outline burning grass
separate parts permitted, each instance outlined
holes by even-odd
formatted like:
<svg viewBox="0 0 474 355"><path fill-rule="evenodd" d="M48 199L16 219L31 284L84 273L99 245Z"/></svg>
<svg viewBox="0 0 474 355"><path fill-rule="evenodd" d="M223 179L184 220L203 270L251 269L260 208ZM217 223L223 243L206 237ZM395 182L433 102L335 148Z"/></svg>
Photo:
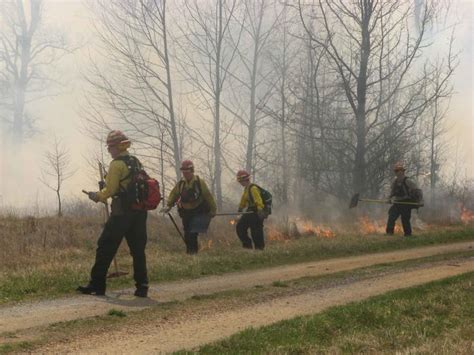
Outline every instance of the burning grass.
<svg viewBox="0 0 474 355"><path fill-rule="evenodd" d="M468 224L474 224L474 211L467 209L466 207L462 205L461 208L460 218L462 222L463 223L467 225Z"/></svg>
<svg viewBox="0 0 474 355"><path fill-rule="evenodd" d="M265 223L266 237L266 249L264 253L254 253L242 249L230 218L215 218L207 235L200 235L201 254L192 258L184 254L184 244L168 218L151 213L148 222L148 234L147 257L151 282L187 278L194 278L206 275L335 257L420 246L430 244L474 239L474 228L467 226L437 227L432 229L425 225L415 230L419 238L409 241L395 237L387 238L379 234L383 226L364 218L362 224L328 225L301 218L278 219L273 216ZM48 297L71 293L78 284L86 282L95 254L96 242L102 228L103 220L100 214L92 217L64 217L60 219L51 217L36 218L32 217L21 218L12 216L0 218L0 303L38 297ZM126 243L122 243L117 258L121 270L131 270L131 259ZM127 277L111 280L110 287L114 288L133 285L131 274ZM361 225L364 231L358 231Z"/></svg>

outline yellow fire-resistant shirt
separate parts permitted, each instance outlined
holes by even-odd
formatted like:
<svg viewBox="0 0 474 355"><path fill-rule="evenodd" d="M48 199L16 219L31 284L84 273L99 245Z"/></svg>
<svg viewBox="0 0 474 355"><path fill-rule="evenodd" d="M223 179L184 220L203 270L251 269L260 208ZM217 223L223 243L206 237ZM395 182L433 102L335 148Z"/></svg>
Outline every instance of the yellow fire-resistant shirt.
<svg viewBox="0 0 474 355"><path fill-rule="evenodd" d="M239 210L243 210L246 206L250 210L255 210L255 207L257 211L263 210L264 206L264 203L261 196L259 188L255 185L250 184L249 186L245 187L243 192L239 206ZM249 191L250 191L252 198L251 200L249 196Z"/></svg>
<svg viewBox="0 0 474 355"><path fill-rule="evenodd" d="M181 203L182 208L188 210L197 208L203 201L206 201L210 209L211 213L215 214L217 209L215 200L204 181L195 174L192 179L189 181L183 178L178 182L170 193L167 202L167 206L171 208L178 200L181 195L180 185L181 187L183 184L183 189L192 189L196 181L199 180L200 188L201 193L199 197L196 201L187 203Z"/></svg>
<svg viewBox="0 0 474 355"><path fill-rule="evenodd" d="M110 163L108 172L105 178L106 187L97 193L100 202L105 202L110 197L115 196L119 191L121 185L125 189L131 180L131 177L124 179L129 175L129 170L127 166L124 161L120 160L114 160ZM124 151L117 156L127 156L129 155L128 151ZM123 179L126 180L121 181Z"/></svg>

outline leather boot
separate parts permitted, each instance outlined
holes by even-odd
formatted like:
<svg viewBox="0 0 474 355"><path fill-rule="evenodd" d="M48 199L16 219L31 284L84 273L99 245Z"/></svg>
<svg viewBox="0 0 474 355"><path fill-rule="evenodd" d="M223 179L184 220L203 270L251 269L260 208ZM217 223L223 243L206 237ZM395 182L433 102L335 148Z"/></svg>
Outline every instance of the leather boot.
<svg viewBox="0 0 474 355"><path fill-rule="evenodd" d="M105 295L105 286L104 288L100 288L93 285L89 283L87 286L80 286L75 290L83 294L94 295L101 296Z"/></svg>
<svg viewBox="0 0 474 355"><path fill-rule="evenodd" d="M136 285L136 289L134 293L134 296L138 297L142 297L144 298L148 297L148 291L149 287L145 285Z"/></svg>

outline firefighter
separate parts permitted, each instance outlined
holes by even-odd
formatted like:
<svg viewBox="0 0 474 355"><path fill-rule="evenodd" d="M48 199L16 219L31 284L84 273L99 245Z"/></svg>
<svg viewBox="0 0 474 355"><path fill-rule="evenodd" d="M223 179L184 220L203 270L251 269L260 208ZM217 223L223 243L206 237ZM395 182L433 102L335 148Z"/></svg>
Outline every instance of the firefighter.
<svg viewBox="0 0 474 355"><path fill-rule="evenodd" d="M145 249L147 241L147 211L131 210L124 202L120 192L126 188L132 177L125 160L131 157L128 152L131 142L121 131L116 130L110 132L107 137L107 143L108 151L113 159L109 166L105 181L105 187L99 192L89 192L89 198L93 201L106 203L108 198L112 198L111 213L98 240L95 262L91 271L89 284L85 286L78 286L77 291L86 294L104 295L106 288L106 274L124 236L130 249L133 260L134 277L136 288L134 295L140 297L148 297L148 282Z"/></svg>
<svg viewBox="0 0 474 355"><path fill-rule="evenodd" d="M207 214L212 219L216 214L216 203L205 182L199 176L194 174L194 165L192 161L188 160L184 160L181 165L180 169L182 173L183 177L175 186L169 195L166 208L162 209L162 213L168 213L176 203L178 207L178 212L182 220L187 254L198 254L198 233L192 230L193 220Z"/></svg>
<svg viewBox="0 0 474 355"><path fill-rule="evenodd" d="M247 207L247 212L251 212L253 213L243 214L236 225L236 232L244 248L250 249L263 250L265 246L264 240L263 221L267 217L264 210L264 203L258 186L251 183L250 180L250 174L244 170L237 171L237 180L244 188L238 211L241 212ZM251 235L251 240L248 235L248 229L250 229Z"/></svg>
<svg viewBox="0 0 474 355"><path fill-rule="evenodd" d="M413 192L419 190L416 184L412 180L405 176L405 169L402 163L396 162L393 169L396 177L391 186L391 191L389 201L394 204L389 208L386 230L387 235L393 235L394 231L395 223L400 215L405 236L408 237L412 235L412 231L410 219L411 219L411 211L414 206L412 205L407 205L396 203L399 202L420 202L418 201L414 201L413 196Z"/></svg>

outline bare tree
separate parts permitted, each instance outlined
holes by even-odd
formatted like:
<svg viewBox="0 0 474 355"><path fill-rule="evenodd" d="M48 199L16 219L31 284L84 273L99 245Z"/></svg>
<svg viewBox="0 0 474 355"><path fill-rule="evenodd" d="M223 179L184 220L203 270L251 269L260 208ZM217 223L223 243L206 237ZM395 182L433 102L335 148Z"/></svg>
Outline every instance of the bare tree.
<svg viewBox="0 0 474 355"><path fill-rule="evenodd" d="M222 191L223 140L223 136L222 95L230 68L236 56L236 51L239 43L240 33L236 39L231 40L231 22L237 18L237 0L212 0L206 4L193 0L184 0L185 22L181 27L182 40L181 44L181 52L179 56L179 64L181 69L197 91L196 99L200 101L196 104L212 113L212 146L213 166L212 189L215 194L218 208L222 207L223 198Z"/></svg>
<svg viewBox="0 0 474 355"><path fill-rule="evenodd" d="M133 136L138 155L153 160L162 157L174 169L176 179L180 176L179 165L181 160L182 150L179 135L179 121L176 113L173 92L172 70L168 46L167 4L166 0L116 0L93 2L92 9L97 16L96 29L101 41L101 55L107 66L102 66L94 62L92 69L86 77L92 88L87 97L88 104L85 110L86 123L90 133L98 138L115 125L123 127ZM160 168L162 162L154 165Z"/></svg>
<svg viewBox="0 0 474 355"><path fill-rule="evenodd" d="M0 12L0 81L2 89L6 89L6 93L0 93L0 105L4 106L3 114L0 118L6 122L8 131L12 133L14 143L21 143L27 134L31 133L33 128L34 115L26 109L28 104L45 96L45 90L50 83L55 80L53 73L46 70L59 60L62 55L71 51L61 33L48 31L43 27L44 11L43 0L31 0L27 1L15 0L4 0Z"/></svg>
<svg viewBox="0 0 474 355"><path fill-rule="evenodd" d="M54 141L50 149L45 154L44 166L41 172L40 180L43 184L56 193L58 204L58 211L57 213L58 217L62 217L62 203L61 190L65 181L71 177L76 172L70 168L70 155L69 151L59 139L54 135Z"/></svg>
<svg viewBox="0 0 474 355"><path fill-rule="evenodd" d="M317 16L311 16L311 20L316 21L320 27L316 32L309 30L304 12L304 5L299 6L302 21L308 33L316 44L324 48L332 69L337 75L337 79L344 90L347 105L353 115L346 125L352 130L355 142L348 142L354 152L352 160L352 189L361 192L368 192L368 186L376 186L370 191L377 192L376 182L380 180L377 171L383 171L393 161L386 161L387 148L399 145L437 98L444 97L450 94L449 81L454 69L453 63L454 55L449 51L442 66L437 65L422 55L424 50L430 46L426 33L436 15L437 1L425 1L422 8L417 7L419 29L414 31L411 24L415 5L412 1L386 0L381 1L363 0L356 2L317 0Z"/></svg>

